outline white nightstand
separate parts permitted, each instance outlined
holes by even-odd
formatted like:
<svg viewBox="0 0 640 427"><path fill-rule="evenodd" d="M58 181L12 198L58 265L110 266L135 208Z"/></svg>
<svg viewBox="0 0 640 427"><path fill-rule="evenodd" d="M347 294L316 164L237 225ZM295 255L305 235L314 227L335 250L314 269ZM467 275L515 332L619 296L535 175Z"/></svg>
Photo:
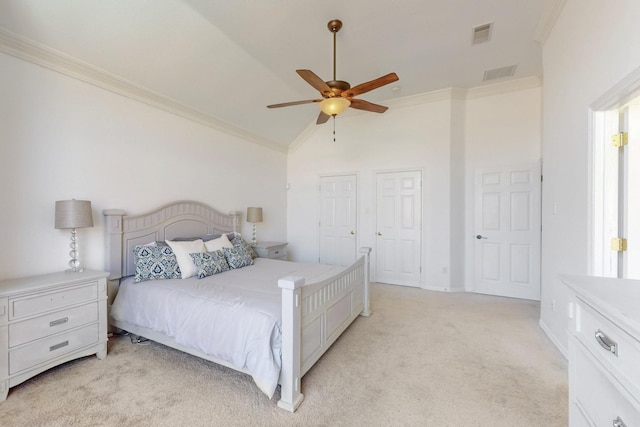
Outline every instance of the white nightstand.
<svg viewBox="0 0 640 427"><path fill-rule="evenodd" d="M288 243L284 242L259 242L252 246L254 250L258 255L260 257L273 259L277 259L286 260L287 256L286 247Z"/></svg>
<svg viewBox="0 0 640 427"><path fill-rule="evenodd" d="M0 401L6 400L9 389L46 370L65 362L95 353L100 360L107 356L107 301L106 280L108 273L100 271L86 270L82 272L70 273L62 272L11 280L0 281Z"/></svg>

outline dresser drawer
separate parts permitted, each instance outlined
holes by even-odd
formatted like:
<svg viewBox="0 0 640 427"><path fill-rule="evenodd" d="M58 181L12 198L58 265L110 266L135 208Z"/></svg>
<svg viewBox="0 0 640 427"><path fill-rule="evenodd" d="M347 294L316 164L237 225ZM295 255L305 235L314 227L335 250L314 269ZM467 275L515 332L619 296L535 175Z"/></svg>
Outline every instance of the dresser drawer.
<svg viewBox="0 0 640 427"><path fill-rule="evenodd" d="M79 286L64 288L49 292L44 292L10 300L10 309L9 316L10 320L39 314L83 302L97 299L98 293L98 282L90 282Z"/></svg>
<svg viewBox="0 0 640 427"><path fill-rule="evenodd" d="M605 366L609 370L613 371L618 377L623 378L635 387L637 392L640 384L640 343L579 298L575 300L577 303L575 333L577 337ZM609 350L609 344L613 345Z"/></svg>
<svg viewBox="0 0 640 427"><path fill-rule="evenodd" d="M9 351L9 374L12 375L35 366L41 363L49 361L58 357L98 342L99 338L99 326L97 323L83 328L72 330L25 345Z"/></svg>
<svg viewBox="0 0 640 427"><path fill-rule="evenodd" d="M94 302L88 304L26 320L14 323L9 326L9 346L10 348L51 335L91 323L98 321L98 303Z"/></svg>
<svg viewBox="0 0 640 427"><path fill-rule="evenodd" d="M616 419L622 420L627 427L640 426L640 409L629 394L620 390L620 385L610 378L609 374L605 374L596 359L579 343L575 343L574 353L572 361L575 365L571 368L575 387L575 399L592 423L596 426L613 426ZM614 384L618 384L617 388Z"/></svg>

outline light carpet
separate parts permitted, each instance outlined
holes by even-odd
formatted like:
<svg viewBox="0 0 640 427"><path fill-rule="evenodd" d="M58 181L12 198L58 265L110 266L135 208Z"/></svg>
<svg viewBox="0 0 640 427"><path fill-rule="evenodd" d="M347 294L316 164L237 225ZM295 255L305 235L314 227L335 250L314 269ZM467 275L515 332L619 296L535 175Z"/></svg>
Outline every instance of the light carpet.
<svg viewBox="0 0 640 427"><path fill-rule="evenodd" d="M488 426L551 427L568 425L567 362L538 327L539 306L537 302L464 293L445 293L372 283L372 317L359 317L334 345L303 378L302 387L305 398L297 412L292 414L277 407L278 391L271 401L261 393L248 376L154 343L147 345L132 344L128 336L110 338L108 357L101 361L93 356L73 361L52 369L10 390L7 401L0 403L0 426L397 426Z"/></svg>

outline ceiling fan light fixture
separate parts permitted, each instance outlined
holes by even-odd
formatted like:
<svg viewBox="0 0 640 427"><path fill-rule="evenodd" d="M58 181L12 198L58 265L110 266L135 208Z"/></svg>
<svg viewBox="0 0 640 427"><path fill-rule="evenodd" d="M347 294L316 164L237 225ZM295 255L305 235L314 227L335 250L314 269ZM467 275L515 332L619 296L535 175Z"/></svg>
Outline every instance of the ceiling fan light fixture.
<svg viewBox="0 0 640 427"><path fill-rule="evenodd" d="M348 99L341 97L331 97L323 100L319 104L321 111L330 116L334 116L339 114L345 111L349 107L351 103Z"/></svg>

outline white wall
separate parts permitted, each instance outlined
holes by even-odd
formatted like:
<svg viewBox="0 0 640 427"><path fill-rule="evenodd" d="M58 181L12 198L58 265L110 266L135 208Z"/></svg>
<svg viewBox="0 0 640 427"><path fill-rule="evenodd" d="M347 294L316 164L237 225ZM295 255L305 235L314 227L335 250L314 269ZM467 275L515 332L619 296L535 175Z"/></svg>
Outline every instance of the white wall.
<svg viewBox="0 0 640 427"><path fill-rule="evenodd" d="M541 92L539 81L528 80L466 92L458 90L440 91L424 98L421 103L411 99L404 103L400 100L382 115L362 113L340 116L336 119L336 143L333 142L331 122L318 128L300 147L288 155L288 232L290 253L294 260L316 262L318 258L318 183L320 175L352 173L358 174L359 207L357 245L375 247L375 173L380 171L418 169L423 171L423 287L444 290L465 290L465 267L470 261L470 256L464 256L474 230L468 224L473 212L473 169L477 167L537 162L540 158Z"/></svg>
<svg viewBox="0 0 640 427"><path fill-rule="evenodd" d="M0 233L7 244L0 246L0 279L64 270L69 260L69 230L54 230L54 201L74 198L92 200L95 227L78 230L81 263L87 267L100 269L104 267L103 208L120 208L131 214L142 213L174 200L197 200L224 212L238 210L243 212L242 231L249 239L251 226L243 221L247 206L263 206L265 222L259 225L259 238L281 240L286 238L286 155L245 141L8 55L0 54L0 130L0 193L3 199L0 214Z"/></svg>
<svg viewBox="0 0 640 427"><path fill-rule="evenodd" d="M617 0L611 3L594 0L567 0L561 14L543 48L544 74L543 101L543 169L544 173L543 196L542 285L541 324L560 349L566 353L567 345L566 333L568 293L557 277L561 273L588 274L588 259L589 177L589 108L598 98L640 66L640 35L637 24L640 20L640 3L636 0Z"/></svg>
<svg viewBox="0 0 640 427"><path fill-rule="evenodd" d="M318 184L320 175L354 173L358 174L358 223L357 246L375 247L375 172L398 170L421 170L423 174L423 271L424 283L430 287L446 289L449 285L449 266L450 176L451 100L441 96L435 101L416 106L391 108L383 114L367 113L344 114L336 119L336 143L333 142L331 122L317 128L316 132L288 156L288 232L290 253L294 260L318 262Z"/></svg>
<svg viewBox="0 0 640 427"><path fill-rule="evenodd" d="M465 167L466 171L465 184L466 192L465 229L464 242L466 249L466 289L473 292L473 268L474 240L472 236L477 234L474 225L475 188L474 175L476 168L538 163L541 157L541 98L542 90L538 79L525 79L497 86L498 94L485 94L487 88L479 88L468 91L465 114Z"/></svg>

